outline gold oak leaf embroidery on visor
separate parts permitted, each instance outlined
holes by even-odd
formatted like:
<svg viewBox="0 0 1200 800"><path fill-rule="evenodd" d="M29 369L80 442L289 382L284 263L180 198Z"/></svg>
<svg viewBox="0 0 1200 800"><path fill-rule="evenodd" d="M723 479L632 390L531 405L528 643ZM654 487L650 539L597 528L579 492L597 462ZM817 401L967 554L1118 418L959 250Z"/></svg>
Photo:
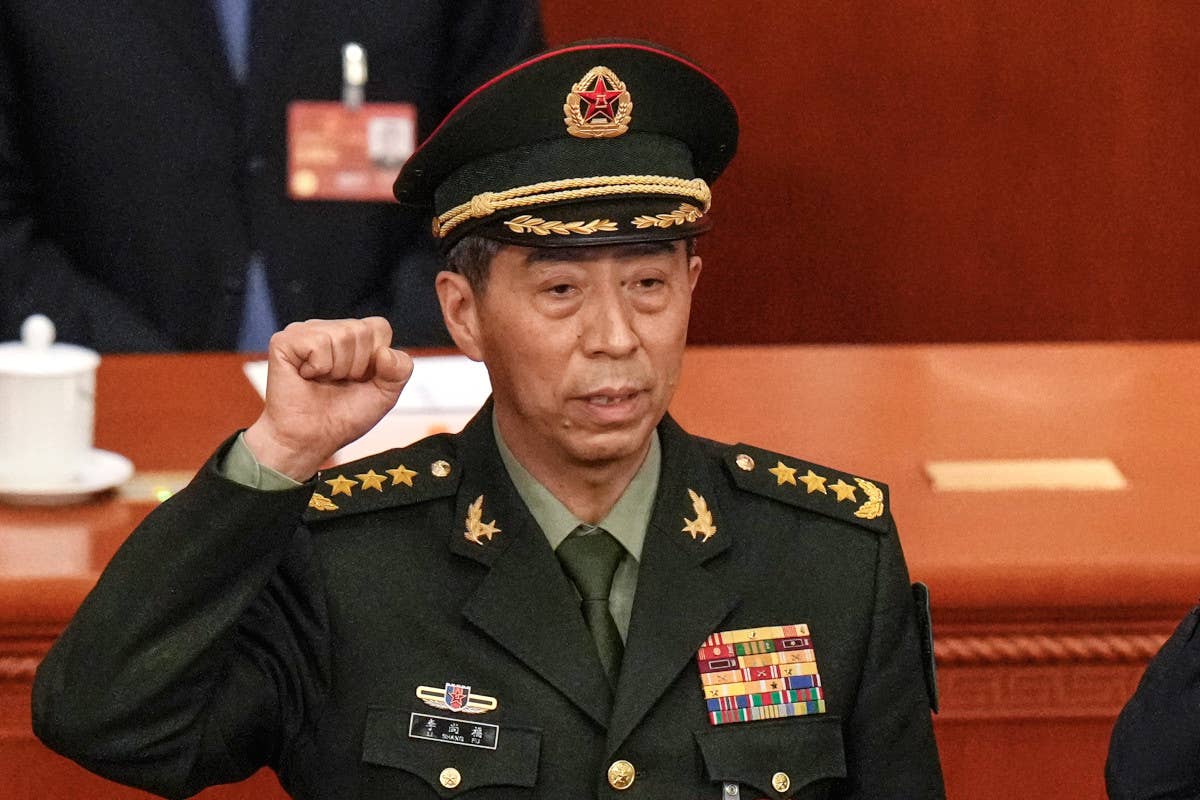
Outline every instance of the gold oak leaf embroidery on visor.
<svg viewBox="0 0 1200 800"><path fill-rule="evenodd" d="M529 215L521 215L503 223L516 233L533 233L539 236L576 234L587 235L602 231L617 231L617 223L605 219L596 219L588 222L580 221L565 222L556 220L547 220Z"/></svg>
<svg viewBox="0 0 1200 800"><path fill-rule="evenodd" d="M652 216L644 215L635 217L631 221L636 228L643 229L656 227L661 228L667 228L677 225L696 222L705 212L695 206L682 203L679 208L671 212Z"/></svg>

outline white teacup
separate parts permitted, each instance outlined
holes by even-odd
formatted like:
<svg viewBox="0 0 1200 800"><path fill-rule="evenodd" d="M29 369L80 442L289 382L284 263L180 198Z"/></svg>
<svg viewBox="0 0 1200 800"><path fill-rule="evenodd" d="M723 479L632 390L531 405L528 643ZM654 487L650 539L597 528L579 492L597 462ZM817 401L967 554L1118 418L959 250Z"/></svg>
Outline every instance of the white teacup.
<svg viewBox="0 0 1200 800"><path fill-rule="evenodd" d="M77 480L92 450L94 418L95 374L100 358L96 352L76 345L54 343L55 331L53 323L43 315L34 315L25 320L21 329L21 341L0 344L0 485L19 485L23 487L58 486Z"/></svg>

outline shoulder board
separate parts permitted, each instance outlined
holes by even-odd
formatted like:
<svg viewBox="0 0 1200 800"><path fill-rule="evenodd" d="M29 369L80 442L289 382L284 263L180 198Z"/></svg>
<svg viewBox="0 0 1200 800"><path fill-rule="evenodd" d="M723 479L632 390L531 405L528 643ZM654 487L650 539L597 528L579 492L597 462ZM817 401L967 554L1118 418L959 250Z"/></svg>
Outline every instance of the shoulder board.
<svg viewBox="0 0 1200 800"><path fill-rule="evenodd" d="M885 484L744 444L727 447L722 459L737 486L741 489L863 527L879 533L888 533L891 528L888 491Z"/></svg>
<svg viewBox="0 0 1200 800"><path fill-rule="evenodd" d="M340 516L369 512L392 507L409 505L456 494L461 471L448 436L435 436L405 448L391 450L321 471L317 477L317 485L304 516L305 522L311 523Z"/></svg>

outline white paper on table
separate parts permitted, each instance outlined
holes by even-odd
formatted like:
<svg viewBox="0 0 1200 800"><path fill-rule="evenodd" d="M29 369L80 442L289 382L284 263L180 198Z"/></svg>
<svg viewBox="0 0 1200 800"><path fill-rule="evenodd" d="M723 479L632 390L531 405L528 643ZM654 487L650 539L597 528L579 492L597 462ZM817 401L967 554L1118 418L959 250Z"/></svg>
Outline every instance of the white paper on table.
<svg viewBox="0 0 1200 800"><path fill-rule="evenodd" d="M413 374L395 407L373 428L357 440L341 448L333 457L334 463L341 463L393 448L404 446L434 433L460 431L492 392L485 366L460 355L415 357ZM265 398L267 375L267 361L255 361L244 364L244 373L260 396Z"/></svg>
<svg viewBox="0 0 1200 800"><path fill-rule="evenodd" d="M1119 490L1127 488L1128 482L1113 461L1107 458L1041 458L1037 459L990 459L963 461L930 461L925 464L926 473L935 491L1015 491L1038 490L1058 491Z"/></svg>

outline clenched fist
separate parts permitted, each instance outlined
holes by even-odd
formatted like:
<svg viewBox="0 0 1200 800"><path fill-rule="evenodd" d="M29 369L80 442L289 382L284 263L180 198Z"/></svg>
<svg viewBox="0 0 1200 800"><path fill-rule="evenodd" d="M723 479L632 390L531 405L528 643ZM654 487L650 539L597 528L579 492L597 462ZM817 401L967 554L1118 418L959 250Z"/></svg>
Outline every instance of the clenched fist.
<svg viewBox="0 0 1200 800"><path fill-rule="evenodd" d="M388 322L379 316L364 319L314 320L291 324L271 337L268 356L268 376L265 407L259 418L245 433L245 441L260 463L299 481L307 480L339 448L368 432L395 404L413 369L411 357L390 347L392 331Z"/></svg>

